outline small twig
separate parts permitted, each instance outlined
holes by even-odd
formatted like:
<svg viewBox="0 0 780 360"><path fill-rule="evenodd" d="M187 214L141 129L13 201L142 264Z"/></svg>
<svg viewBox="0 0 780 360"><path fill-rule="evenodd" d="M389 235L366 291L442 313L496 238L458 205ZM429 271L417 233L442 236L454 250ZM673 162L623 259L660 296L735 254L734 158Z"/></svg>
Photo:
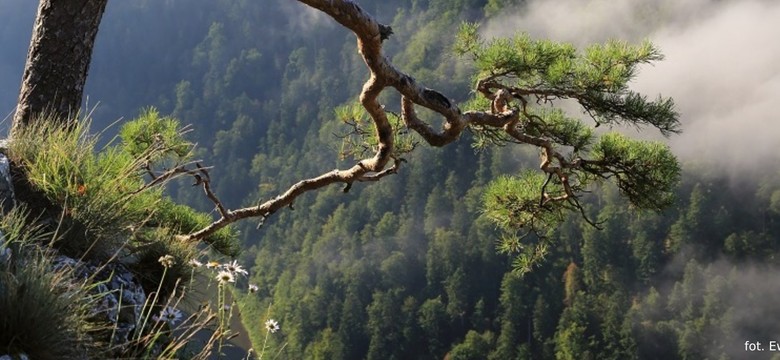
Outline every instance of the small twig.
<svg viewBox="0 0 780 360"><path fill-rule="evenodd" d="M176 166L176 167L167 170L163 173L158 176L154 177L149 183L145 184L140 188L128 194L129 196L137 194L155 186L160 185L165 182L186 174L192 175L197 174L200 170L195 170L187 169L188 165L195 163L194 161L186 164ZM153 172L149 168L148 173L154 176Z"/></svg>
<svg viewBox="0 0 780 360"><path fill-rule="evenodd" d="M548 173L548 176L541 189L541 195L540 199L539 206L543 206L545 202L545 201L548 197L546 193L546 188L549 183L552 179L553 173Z"/></svg>
<svg viewBox="0 0 780 360"><path fill-rule="evenodd" d="M202 186L206 195L215 205L221 217L225 218L229 217L229 212L218 198L211 188L210 183L210 177L206 167L201 166L199 163L195 163L198 170L202 176L195 174L194 175L196 179Z"/></svg>
<svg viewBox="0 0 780 360"><path fill-rule="evenodd" d="M406 162L406 160L402 158L397 158L393 157L394 162L393 166L377 173L360 177L357 180L361 182L372 181L377 181L386 176L392 174L396 174L399 168L400 168L400 164ZM347 185L350 186L351 184Z"/></svg>
<svg viewBox="0 0 780 360"><path fill-rule="evenodd" d="M599 225L604 223L602 222L594 222L589 218L581 204L579 202L577 197L572 197L569 202L573 202L573 204L580 212L583 219L590 225L599 230L603 230L601 226Z"/></svg>

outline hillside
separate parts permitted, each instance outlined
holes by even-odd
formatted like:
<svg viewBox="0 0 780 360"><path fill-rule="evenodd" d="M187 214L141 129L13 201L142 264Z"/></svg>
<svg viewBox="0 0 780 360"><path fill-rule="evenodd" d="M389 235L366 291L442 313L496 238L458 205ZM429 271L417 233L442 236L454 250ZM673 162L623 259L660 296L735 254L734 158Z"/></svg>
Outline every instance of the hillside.
<svg viewBox="0 0 780 360"><path fill-rule="evenodd" d="M752 15L758 27L779 8L768 1L703 1L691 6L662 1L650 6L627 2L618 11L596 0L581 8L569 1L554 6L548 1L475 0L445 1L359 1L360 6L394 29L384 49L396 66L431 88L439 89L464 105L472 94L474 65L451 51L461 22L481 22L483 35L507 36L518 30L571 42L580 47L618 35L635 42L649 35L669 57L652 68L642 68L636 86L651 95L672 93L680 107L683 133L668 140L684 165L674 204L659 213L636 210L611 186L604 186L583 198L584 214L602 224L596 229L577 213L567 217L554 233L549 253L526 275L514 271L514 256L496 251L502 233L484 214L483 193L493 179L539 167L537 149L517 146L474 148L479 138L467 131L458 141L440 149L419 145L399 172L376 183L358 183L346 194L336 185L305 195L261 224L249 220L236 225L242 250L237 258L251 275L231 288L253 347L287 359L651 359L745 358L745 341L767 344L780 329L771 319L780 312L775 288L780 240L780 162L773 146L779 132L765 103L776 91L777 69L760 61L711 79L684 60L685 46L672 40L683 38L709 52L703 33L717 33L730 20ZM92 129L101 129L121 118L135 118L147 105L193 126L194 156L210 166L214 190L229 208L253 205L270 198L299 180L354 163L343 155L340 135L350 131L337 117L333 109L354 101L368 73L356 50L354 35L324 15L290 1L110 1L98 38L86 92L94 109ZM0 112L12 110L23 62L34 6L22 0L0 3L0 69ZM213 205L186 179L165 189L172 199L208 213ZM754 100L737 91L722 96L722 104L700 99L728 86L747 91L755 84ZM780 59L774 45L755 46L764 58ZM550 14L547 21L537 20L549 9L579 14L568 18ZM268 318L278 319L281 330L270 335L263 325ZM397 112L400 102L396 96L382 95L388 109ZM692 86L678 79L686 68ZM655 132L641 132L639 137L662 138ZM567 24L558 32L546 23ZM257 284L257 292L247 292L247 284ZM771 358L767 351L750 358ZM747 130L731 124L743 120Z"/></svg>

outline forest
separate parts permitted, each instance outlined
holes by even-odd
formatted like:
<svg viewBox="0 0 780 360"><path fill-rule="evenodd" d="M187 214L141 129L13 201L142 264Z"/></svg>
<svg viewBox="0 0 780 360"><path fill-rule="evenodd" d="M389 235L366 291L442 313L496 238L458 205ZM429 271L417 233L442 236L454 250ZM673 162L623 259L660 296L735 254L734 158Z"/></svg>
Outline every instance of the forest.
<svg viewBox="0 0 780 360"><path fill-rule="evenodd" d="M236 224L241 250L236 259L251 275L230 287L252 348L285 359L702 359L780 358L771 352L748 352L746 343L779 341L780 291L780 158L774 146L780 139L771 100L780 96L780 50L771 37L780 8L774 1L706 0L691 2L625 0L613 7L609 1L493 0L359 0L360 7L394 30L383 49L395 66L464 105L474 92L474 64L454 53L456 34L464 22L480 24L479 30L485 38L527 32L533 37L569 42L578 48L615 38L637 43L649 37L667 58L640 70L635 85L653 98L659 93L676 98L683 132L665 139L656 132L615 127L631 136L666 141L682 163L681 180L673 187L674 201L661 211L641 210L630 204L617 187L606 183L581 198L583 213L572 212L553 230L547 253L526 271L518 271L516 255L500 251L502 232L485 214L484 195L495 179L540 167L537 147L485 145L479 134L465 131L460 139L441 149L418 143L399 172L374 183L357 183L347 194L337 185L307 194L263 222L248 220ZM354 164L344 144L350 129L335 112L354 103L369 73L356 49L355 36L323 13L288 0L110 0L97 39L84 97L95 128L113 136L124 119L133 119L151 108L191 125L197 157L210 166L214 192L231 208L259 204L300 180ZM36 5L28 0L5 0L0 3L0 109L3 117L14 110ZM208 212L214 205L187 180L176 182L167 191L174 200ZM400 98L388 94L381 97L391 111L399 111ZM270 318L277 319L281 330L269 335L263 324ZM724 27L746 27L733 37ZM744 62L738 53L752 52Z"/></svg>

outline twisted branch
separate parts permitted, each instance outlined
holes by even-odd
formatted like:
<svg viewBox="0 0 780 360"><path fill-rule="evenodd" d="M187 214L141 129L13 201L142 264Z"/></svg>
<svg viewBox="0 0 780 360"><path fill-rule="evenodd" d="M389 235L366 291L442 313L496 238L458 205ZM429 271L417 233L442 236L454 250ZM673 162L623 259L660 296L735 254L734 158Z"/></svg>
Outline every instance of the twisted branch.
<svg viewBox="0 0 780 360"><path fill-rule="evenodd" d="M401 117L407 127L417 133L431 146L442 147L456 140L468 126L478 126L503 131L516 142L538 146L542 151L540 169L561 184L564 190L564 194L552 195L542 192L540 203L571 201L584 214L569 181L569 173L564 170L580 169L583 162L578 159L570 162L556 150L551 140L526 134L521 130L527 125L541 126L537 117L527 111L528 97L535 97L537 102L547 101L552 97L564 98L576 95L552 89L526 89L508 88L493 80L504 74L496 74L478 83L477 91L494 101L493 109L487 112L479 111L461 112L454 102L438 91L422 86L412 77L396 69L382 53L382 42L392 34L392 28L381 24L351 0L298 0L302 3L325 13L355 34L357 39L357 48L370 72L369 78L365 83L360 94L360 101L374 123L378 144L372 157L362 159L349 169L342 170L336 169L312 178L299 181L279 195L259 205L233 210L224 209L216 200L221 217L206 227L193 233L182 236L183 240L199 240L238 220L253 217L266 218L285 206L290 206L298 196L334 183L345 183L344 192L348 191L355 181L377 181L386 176L397 172L403 159L393 158L394 134L386 112L376 99L387 86L393 88L401 94ZM444 119L442 128L438 131L417 117L414 106L421 106L440 114ZM511 100L518 100L522 105L522 109L510 108ZM208 196L213 197L206 181L203 186ZM395 161L391 168L384 169L391 159Z"/></svg>

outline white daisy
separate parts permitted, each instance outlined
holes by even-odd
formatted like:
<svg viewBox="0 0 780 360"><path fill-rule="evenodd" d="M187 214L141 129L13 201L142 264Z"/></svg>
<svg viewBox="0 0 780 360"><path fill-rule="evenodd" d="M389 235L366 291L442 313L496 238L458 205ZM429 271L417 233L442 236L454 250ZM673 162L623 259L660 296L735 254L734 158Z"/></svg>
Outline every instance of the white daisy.
<svg viewBox="0 0 780 360"><path fill-rule="evenodd" d="M160 312L159 316L154 316L153 319L158 322L163 321L167 321L170 325L174 325L177 322L182 318L182 312L179 310L172 307L166 307Z"/></svg>
<svg viewBox="0 0 780 360"><path fill-rule="evenodd" d="M251 293L256 293L259 289L259 287L257 285L253 284L249 284L248 287L248 291Z"/></svg>
<svg viewBox="0 0 780 360"><path fill-rule="evenodd" d="M195 268L198 268L203 266L203 263L199 261L198 260L194 258L189 261L189 265L190 265Z"/></svg>
<svg viewBox="0 0 780 360"><path fill-rule="evenodd" d="M234 283L235 281L235 276L231 272L223 270L224 271L220 271L216 277L220 284L229 283L227 282Z"/></svg>
<svg viewBox="0 0 780 360"><path fill-rule="evenodd" d="M234 260L230 263L225 264L221 265L222 269L226 270L234 274L241 274L247 277L248 273L236 260Z"/></svg>
<svg viewBox="0 0 780 360"><path fill-rule="evenodd" d="M273 319L270 319L265 322L265 329L271 333L274 333L281 329L277 321Z"/></svg>

